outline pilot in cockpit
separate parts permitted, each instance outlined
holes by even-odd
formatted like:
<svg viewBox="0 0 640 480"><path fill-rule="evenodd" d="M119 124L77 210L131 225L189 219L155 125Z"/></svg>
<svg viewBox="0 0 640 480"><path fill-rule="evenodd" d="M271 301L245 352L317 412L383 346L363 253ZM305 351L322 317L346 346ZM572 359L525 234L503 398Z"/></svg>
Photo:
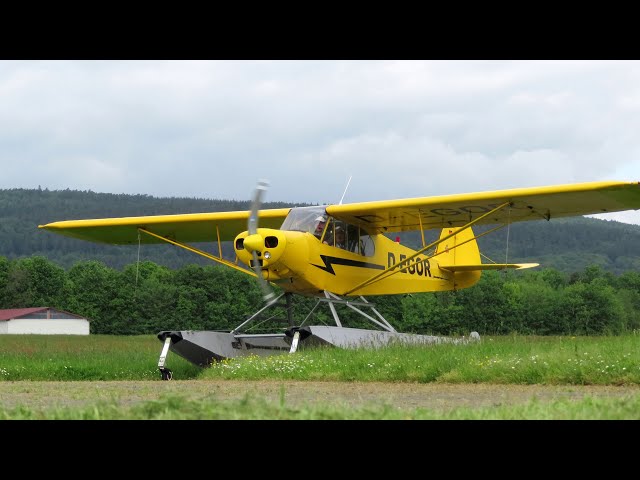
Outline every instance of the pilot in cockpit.
<svg viewBox="0 0 640 480"><path fill-rule="evenodd" d="M317 224L315 231L314 230L314 235L319 239L321 238L326 224L326 217L322 216L320 216L316 218Z"/></svg>

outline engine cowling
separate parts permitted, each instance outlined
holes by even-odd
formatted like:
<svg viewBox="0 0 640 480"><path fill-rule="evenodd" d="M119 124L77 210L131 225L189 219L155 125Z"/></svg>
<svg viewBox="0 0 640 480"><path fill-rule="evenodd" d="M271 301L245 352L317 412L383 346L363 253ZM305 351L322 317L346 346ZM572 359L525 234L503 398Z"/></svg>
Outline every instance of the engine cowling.
<svg viewBox="0 0 640 480"><path fill-rule="evenodd" d="M234 249L239 260L249 266L253 267L253 252L255 251L262 268L267 269L276 264L284 252L287 244L286 235L280 230L262 228L258 228L255 234L249 235L248 231L243 232L236 236L234 243Z"/></svg>

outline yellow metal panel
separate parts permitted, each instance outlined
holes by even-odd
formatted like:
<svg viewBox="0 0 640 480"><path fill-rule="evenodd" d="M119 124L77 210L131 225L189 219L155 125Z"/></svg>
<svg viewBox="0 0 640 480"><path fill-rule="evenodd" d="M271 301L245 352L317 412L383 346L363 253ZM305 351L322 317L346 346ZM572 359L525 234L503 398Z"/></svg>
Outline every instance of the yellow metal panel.
<svg viewBox="0 0 640 480"><path fill-rule="evenodd" d="M346 222L358 224L370 231L388 232L420 230L421 223L424 229L441 228L464 225L493 209L501 203L508 202L512 205L494 213L481 221L479 224L494 224L498 223L546 219L640 209L640 182L590 182L584 183L450 195L425 197L396 200L367 202L327 206L327 213Z"/></svg>
<svg viewBox="0 0 640 480"><path fill-rule="evenodd" d="M138 228L142 228L161 236L180 242L207 242L216 241L218 228L221 241L229 241L234 239L237 234L247 229L249 211L237 211L233 212L222 212L114 218L61 221L38 226L55 233L84 240L110 244L128 245L138 243ZM279 228L290 209L269 209L260 211L259 220L260 226L266 228ZM162 241L152 236L144 235L140 239L142 244L161 243Z"/></svg>

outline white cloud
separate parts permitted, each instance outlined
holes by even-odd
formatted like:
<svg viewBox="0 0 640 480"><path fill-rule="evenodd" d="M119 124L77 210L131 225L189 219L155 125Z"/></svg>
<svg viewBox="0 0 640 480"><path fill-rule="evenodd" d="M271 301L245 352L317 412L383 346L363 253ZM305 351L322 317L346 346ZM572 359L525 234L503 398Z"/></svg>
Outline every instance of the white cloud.
<svg viewBox="0 0 640 480"><path fill-rule="evenodd" d="M267 200L307 202L337 202L350 175L354 175L344 202L443 194L610 179L640 181L640 61L46 61L1 61L0 66L0 159L4 165L0 188L70 188L119 193L249 199L257 178L271 179Z"/></svg>

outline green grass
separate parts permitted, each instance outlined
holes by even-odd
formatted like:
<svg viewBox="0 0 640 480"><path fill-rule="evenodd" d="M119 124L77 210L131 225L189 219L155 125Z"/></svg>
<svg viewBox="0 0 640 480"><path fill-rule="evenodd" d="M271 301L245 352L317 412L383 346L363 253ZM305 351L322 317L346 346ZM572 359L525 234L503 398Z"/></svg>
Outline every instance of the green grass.
<svg viewBox="0 0 640 480"><path fill-rule="evenodd" d="M615 337L485 337L479 342L465 345L395 346L374 350L363 349L347 350L332 348L302 349L295 353L263 357L250 356L222 362L201 370L171 352L166 362L176 379L297 380L356 382L470 383L576 385L640 385L640 335L629 334ZM0 419L390 419L640 419L640 393L625 397L568 399L543 402L533 400L524 404L452 409L445 412L422 409L398 409L391 405L354 406L339 402L316 402L300 406L286 403L284 389L279 402L247 394L242 400L220 400L211 395L199 399L188 395L163 394L159 388L157 399L130 403L114 398L106 400L90 400L79 405L3 406L0 401ZM0 335L0 381L37 381L140 380L161 382L157 364L162 345L155 336L122 337L93 335L88 336Z"/></svg>
<svg viewBox="0 0 640 480"><path fill-rule="evenodd" d="M621 385L640 384L640 334L607 337L528 337L524 336L486 337L479 342L465 345L392 346L375 350L365 349L352 350L331 348L301 349L293 355L287 353L267 357L247 356L220 362L207 369L200 369L173 353L169 354L166 365L172 370L176 379L219 379L353 381L528 384ZM155 336L135 336L131 337L98 335L84 336L0 335L0 381L41 380L65 381L92 380L141 380L160 381L157 365L162 345Z"/></svg>
<svg viewBox="0 0 640 480"><path fill-rule="evenodd" d="M0 335L0 381L44 380L57 381L102 380L160 380L157 365L163 344L154 336L120 336L98 335L81 336L73 335ZM171 368L181 379L196 378L202 370L176 355L171 355Z"/></svg>
<svg viewBox="0 0 640 480"><path fill-rule="evenodd" d="M480 342L463 345L444 344L429 346L393 346L376 350L364 349L351 350L330 348L299 350L296 354L265 357L254 356L234 359L215 364L201 374L200 378L268 379L354 381L473 383L575 385L627 385L640 383L640 335L629 335L614 337L527 337L517 336L484 338Z"/></svg>
<svg viewBox="0 0 640 480"><path fill-rule="evenodd" d="M101 402L80 408L71 407L34 409L23 407L8 409L0 408L0 420L275 420L279 419L300 420L539 420L640 420L640 394L619 398L586 398L579 400L566 399L544 403L533 400L521 405L474 408L457 408L447 412L441 412L422 408L403 410L387 404L356 407L339 404L314 404L299 406L287 405L284 401L272 402L249 395L240 400L223 402L212 399L198 400L180 396L169 396L131 406L121 405L117 401Z"/></svg>

